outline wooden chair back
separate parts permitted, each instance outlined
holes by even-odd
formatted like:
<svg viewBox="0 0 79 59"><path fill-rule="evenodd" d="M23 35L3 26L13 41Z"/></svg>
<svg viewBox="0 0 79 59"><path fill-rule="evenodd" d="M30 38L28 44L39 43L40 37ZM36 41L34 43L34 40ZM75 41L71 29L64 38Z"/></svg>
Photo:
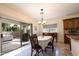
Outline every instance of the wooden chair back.
<svg viewBox="0 0 79 59"><path fill-rule="evenodd" d="M32 48L36 47L34 46L40 44L38 43L38 39L36 34L35 34L31 36L30 39L32 47Z"/></svg>

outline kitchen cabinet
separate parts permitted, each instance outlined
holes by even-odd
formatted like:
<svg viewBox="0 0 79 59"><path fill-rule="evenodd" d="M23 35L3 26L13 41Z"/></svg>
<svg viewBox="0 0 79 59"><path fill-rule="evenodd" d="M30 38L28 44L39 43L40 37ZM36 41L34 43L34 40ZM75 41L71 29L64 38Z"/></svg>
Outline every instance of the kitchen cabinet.
<svg viewBox="0 0 79 59"><path fill-rule="evenodd" d="M78 36L79 32L79 17L74 17L76 18L64 19L63 22L64 32L64 43L70 44L68 43L70 43L70 41L65 35L74 35L75 34L76 35L77 34Z"/></svg>
<svg viewBox="0 0 79 59"><path fill-rule="evenodd" d="M75 18L66 19L63 21L64 27L64 29L69 29L74 28L79 29L79 17Z"/></svg>

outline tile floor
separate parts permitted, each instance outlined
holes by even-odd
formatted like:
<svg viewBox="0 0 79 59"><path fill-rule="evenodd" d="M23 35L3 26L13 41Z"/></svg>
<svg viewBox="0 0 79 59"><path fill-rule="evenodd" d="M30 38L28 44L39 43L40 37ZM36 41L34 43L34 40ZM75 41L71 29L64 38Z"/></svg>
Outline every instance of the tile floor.
<svg viewBox="0 0 79 59"><path fill-rule="evenodd" d="M54 43L54 47L55 45L54 49L55 48L53 53L52 50L53 49L47 49L47 52L44 52L44 54L40 53L39 56L72 56L69 45L67 44L62 43L64 42L56 42L58 43Z"/></svg>
<svg viewBox="0 0 79 59"><path fill-rule="evenodd" d="M54 49L55 48L53 53L52 50L53 49L47 49L47 52L44 52L44 54L40 53L39 57L40 56L72 56L71 51L70 53L69 45L67 44L62 43L64 42L56 42L58 43L54 43L54 47L55 45ZM29 45L26 46L21 48L16 51L11 52L4 55L5 56L17 56L15 55L20 56L31 56L31 46ZM28 46L28 47L27 48L27 46ZM19 51L20 51L20 52L19 53ZM17 53L16 54L16 52L17 52Z"/></svg>
<svg viewBox="0 0 79 59"><path fill-rule="evenodd" d="M61 56L59 55L64 56L72 56L70 49L70 46L67 44L62 43L64 42L57 42L59 43L55 43L56 50L55 48L56 52L58 50L60 52L56 55L58 55Z"/></svg>

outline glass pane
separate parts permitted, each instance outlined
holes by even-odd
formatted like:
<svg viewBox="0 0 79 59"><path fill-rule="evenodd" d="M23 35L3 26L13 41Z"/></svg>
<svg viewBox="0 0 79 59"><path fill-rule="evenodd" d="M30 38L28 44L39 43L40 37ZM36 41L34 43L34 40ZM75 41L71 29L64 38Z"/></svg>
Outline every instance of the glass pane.
<svg viewBox="0 0 79 59"><path fill-rule="evenodd" d="M52 33L53 32L57 32L57 24L50 24L46 25L43 25L43 32L48 32Z"/></svg>
<svg viewBox="0 0 79 59"><path fill-rule="evenodd" d="M11 23L3 23L1 24L2 28L2 54L4 54L8 52L12 51L20 47L21 45L20 41L21 43L20 38L20 25L19 24Z"/></svg>
<svg viewBox="0 0 79 59"><path fill-rule="evenodd" d="M29 44L29 40L31 33L31 26L27 24L22 24L21 27L21 33L22 37L21 38L22 46L24 46L28 44Z"/></svg>

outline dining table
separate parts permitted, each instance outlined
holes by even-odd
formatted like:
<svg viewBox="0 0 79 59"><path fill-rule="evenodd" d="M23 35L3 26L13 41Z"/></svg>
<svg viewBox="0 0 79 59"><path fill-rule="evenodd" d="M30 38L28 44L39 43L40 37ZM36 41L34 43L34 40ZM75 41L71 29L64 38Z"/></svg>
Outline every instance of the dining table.
<svg viewBox="0 0 79 59"><path fill-rule="evenodd" d="M38 36L38 40L39 44L42 48L43 50L47 47L48 43L52 40L52 36Z"/></svg>

